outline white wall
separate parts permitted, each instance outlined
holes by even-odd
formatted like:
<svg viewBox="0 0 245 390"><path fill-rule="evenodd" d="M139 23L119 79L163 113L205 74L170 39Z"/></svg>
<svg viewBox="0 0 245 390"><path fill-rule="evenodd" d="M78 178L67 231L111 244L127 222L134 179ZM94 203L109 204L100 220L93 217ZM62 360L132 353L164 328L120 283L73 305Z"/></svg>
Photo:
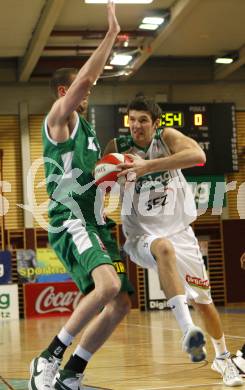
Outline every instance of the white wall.
<svg viewBox="0 0 245 390"><path fill-rule="evenodd" d="M137 92L142 91L148 96L154 97L160 94L167 95L169 102L235 102L237 110L245 110L245 81L237 82L232 82L200 83L184 83L174 84L160 82L156 83L129 83L119 82L112 84L98 84L92 91L90 100L90 104L115 104L126 103L134 97ZM46 113L52 103L52 97L48 86L35 84L22 85L13 83L4 85L0 85L0 115L14 114L18 114L18 108L19 102L27 101L30 114L39 114Z"/></svg>

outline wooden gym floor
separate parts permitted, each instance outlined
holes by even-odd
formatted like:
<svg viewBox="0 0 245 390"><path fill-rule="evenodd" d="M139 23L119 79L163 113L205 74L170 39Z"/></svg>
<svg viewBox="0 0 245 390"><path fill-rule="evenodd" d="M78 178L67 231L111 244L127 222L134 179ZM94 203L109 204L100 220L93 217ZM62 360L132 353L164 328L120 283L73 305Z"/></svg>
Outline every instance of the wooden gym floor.
<svg viewBox="0 0 245 390"><path fill-rule="evenodd" d="M170 311L143 312L134 309L119 326L100 351L95 354L88 366L84 383L85 389L140 390L189 389L195 390L199 389L220 390L226 388L218 374L209 368L214 355L210 340L207 341L207 348L208 356L207 361L196 364L191 363L185 353L181 352L181 333ZM27 389L27 380L29 376L29 364L32 358L37 355L45 347L65 322L66 317L56 317L58 318L37 319L14 321L0 321L0 390L15 389L22 390ZM221 309L220 311L227 339L227 344L231 352L235 353L245 342L245 308ZM76 345L77 338L70 349L66 353L65 358L66 360ZM192 315L196 323L201 325L197 315L192 310Z"/></svg>

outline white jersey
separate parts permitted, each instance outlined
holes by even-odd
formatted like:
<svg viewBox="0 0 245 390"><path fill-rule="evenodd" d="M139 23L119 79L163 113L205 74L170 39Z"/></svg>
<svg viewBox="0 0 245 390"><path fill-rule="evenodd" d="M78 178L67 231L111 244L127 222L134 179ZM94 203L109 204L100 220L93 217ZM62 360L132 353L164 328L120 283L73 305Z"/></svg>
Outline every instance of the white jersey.
<svg viewBox="0 0 245 390"><path fill-rule="evenodd" d="M195 203L192 192L180 169L148 174L141 177L134 183L126 186L124 193L122 195L122 219L123 229L126 237L130 239L143 234L147 234L167 237L179 232L186 228L189 224L195 220L197 215ZM171 155L168 146L162 141L161 134L164 129L158 129L151 143L146 150L135 145L131 136L121 136L115 139L117 150L120 154L129 150L131 154L136 154L145 159L154 159Z"/></svg>

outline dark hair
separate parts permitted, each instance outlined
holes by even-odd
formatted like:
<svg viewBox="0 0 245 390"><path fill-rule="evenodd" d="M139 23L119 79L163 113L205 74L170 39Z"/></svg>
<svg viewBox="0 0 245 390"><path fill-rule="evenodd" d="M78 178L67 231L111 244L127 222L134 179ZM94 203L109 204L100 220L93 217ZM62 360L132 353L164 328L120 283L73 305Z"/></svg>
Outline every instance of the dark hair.
<svg viewBox="0 0 245 390"><path fill-rule="evenodd" d="M57 98L58 94L58 86L63 85L68 86L69 88L70 84L71 86L72 80L71 76L76 75L77 75L78 71L76 68L58 68L54 73L50 81L50 86L52 91Z"/></svg>
<svg viewBox="0 0 245 390"><path fill-rule="evenodd" d="M127 110L128 114L130 110L143 111L145 111L149 113L151 117L153 122L154 122L161 117L162 111L158 104L153 100L145 98L144 96L139 96L135 98L128 104Z"/></svg>

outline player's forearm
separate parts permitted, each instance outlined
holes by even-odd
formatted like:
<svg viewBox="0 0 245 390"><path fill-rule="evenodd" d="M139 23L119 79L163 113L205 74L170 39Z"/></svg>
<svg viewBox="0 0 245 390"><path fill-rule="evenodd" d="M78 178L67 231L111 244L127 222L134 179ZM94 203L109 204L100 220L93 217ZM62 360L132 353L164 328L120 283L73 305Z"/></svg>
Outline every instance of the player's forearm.
<svg viewBox="0 0 245 390"><path fill-rule="evenodd" d="M92 55L82 68L78 74L77 77L79 78L88 77L93 85L93 83L94 83L103 71L103 69L109 56L117 36L117 33L108 31L105 37L99 46Z"/></svg>
<svg viewBox="0 0 245 390"><path fill-rule="evenodd" d="M206 158L204 152L197 149L186 149L181 151L170 156L160 158L152 160L147 161L147 165L146 170L147 168L148 173L161 172L159 171L169 170L189 168L194 166L198 164L203 164L206 162Z"/></svg>

